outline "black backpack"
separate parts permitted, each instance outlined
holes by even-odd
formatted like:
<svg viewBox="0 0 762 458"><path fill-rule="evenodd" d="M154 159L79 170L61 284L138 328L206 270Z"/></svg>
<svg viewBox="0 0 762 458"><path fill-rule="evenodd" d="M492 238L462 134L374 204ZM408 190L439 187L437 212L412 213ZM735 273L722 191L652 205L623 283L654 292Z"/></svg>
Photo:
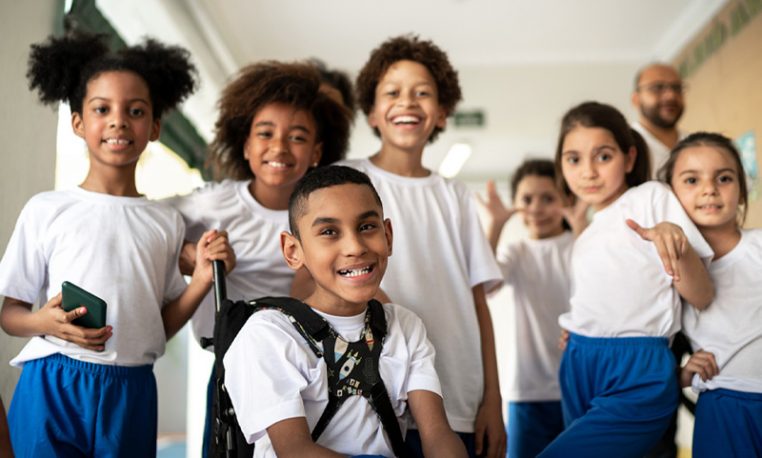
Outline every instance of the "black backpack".
<svg viewBox="0 0 762 458"><path fill-rule="evenodd" d="M249 458L253 455L254 445L247 443L239 427L235 412L225 387L225 372L223 360L225 354L240 330L252 314L261 310L275 309L287 315L295 328L305 340L318 358L323 358L328 368L329 401L312 433L313 442L317 440L345 400L352 395L365 396L378 415L390 441L395 455L401 457L409 456L399 425L385 386L379 374L378 363L387 329L387 325L383 307L378 301L370 300L366 314L366 329L363 333L364 340L348 343L348 350L340 358L325 358L325 354L333 355L337 341L341 339L326 320L301 301L287 297L267 297L249 301L232 301L225 299L224 277L220 274L225 270L215 264L215 297L217 304L213 339L201 339L207 343L213 343L215 356L214 366L215 384L213 395L213 408L214 418L210 457L244 457ZM351 372L352 377L347 377L347 371ZM358 370L353 372L355 364Z"/></svg>

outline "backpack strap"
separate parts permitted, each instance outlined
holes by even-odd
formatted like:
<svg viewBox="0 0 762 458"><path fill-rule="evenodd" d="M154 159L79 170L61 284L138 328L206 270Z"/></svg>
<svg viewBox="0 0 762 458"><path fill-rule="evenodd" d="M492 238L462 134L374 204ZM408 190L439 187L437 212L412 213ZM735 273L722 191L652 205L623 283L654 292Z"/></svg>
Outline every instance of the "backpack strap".
<svg viewBox="0 0 762 458"><path fill-rule="evenodd" d="M301 301L286 297L266 297L251 302L257 310L270 309L277 309L286 314L299 333L303 336L316 356L325 360L328 370L328 382L329 396L328 403L311 434L313 441L317 441L346 399L353 395L360 395L366 397L377 414L390 440L393 452L400 457L411 456L404 442L399 424L378 368L384 339L387 333L387 324L383 307L380 302L373 300L369 301L366 316L366 328L360 341L351 343L345 342L331 327L325 319ZM360 378L346 378L355 365L362 365ZM322 352L318 344L322 342Z"/></svg>
<svg viewBox="0 0 762 458"><path fill-rule="evenodd" d="M270 309L274 309L279 310L287 316L296 329L302 336L309 345L314 354L319 358L323 358L323 351L317 344L334 332L329 323L321 316L304 303L296 299L288 297L265 297L249 302L255 306L256 311Z"/></svg>

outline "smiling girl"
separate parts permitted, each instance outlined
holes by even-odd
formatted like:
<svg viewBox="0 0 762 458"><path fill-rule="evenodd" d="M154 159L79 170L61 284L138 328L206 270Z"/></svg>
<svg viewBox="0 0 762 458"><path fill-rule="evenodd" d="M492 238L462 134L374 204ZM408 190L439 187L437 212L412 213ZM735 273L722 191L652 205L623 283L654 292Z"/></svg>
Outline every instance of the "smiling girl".
<svg viewBox="0 0 762 458"><path fill-rule="evenodd" d="M75 33L32 46L28 75L31 88L37 90L43 103L69 102L72 113L71 123L75 134L84 139L91 163L85 180L76 189L40 193L24 206L0 266L0 295L5 296L0 321L7 334L32 338L10 364L23 367L9 410L11 436L16 456L152 456L156 454L157 396L152 364L164 351L166 341L183 326L212 285L211 260L221 259L230 270L235 260L224 233L206 231L197 244L196 267L187 286L176 266L182 245L183 222L178 213L166 205L149 201L138 193L135 182L136 165L148 142L159 138L161 116L190 94L196 86L187 51L152 41L111 53L101 37ZM88 311L84 306L64 312L60 290L63 281L73 282L103 299L108 305L105 327L89 330L71 322ZM43 305L33 312L32 305L40 298Z"/></svg>
<svg viewBox="0 0 762 458"><path fill-rule="evenodd" d="M189 195L170 199L169 203L180 211L187 226L185 247L181 265L184 272L192 270L196 243L207 227L224 228L228 231L237 256L237 270L226 279L228 296L232 299L250 299L267 296L288 296L291 289L294 274L284 261L280 248L280 234L288 228L288 200L297 183L310 168L331 163L343 158L348 143L351 113L321 90L321 81L317 70L310 64L290 64L272 61L259 63L243 68L238 75L224 90L219 103L220 110L214 140L210 147L209 158L219 174L228 179L218 183L211 183ZM197 338L212 336L215 316L213 297L209 294L192 318L193 330ZM212 415L209 410L206 424L204 453L208 451ZM210 379L207 408L211 409L211 391L213 384Z"/></svg>
<svg viewBox="0 0 762 458"><path fill-rule="evenodd" d="M556 156L556 167L563 177L562 185L595 211L592 221L575 241L571 262L572 287L571 310L559 318L559 324L571 334L561 362L560 377L564 418L567 429L540 456L565 456L571 451L580 456L643 456L663 434L679 401L674 358L669 349L669 339L680 327L681 296L703 309L713 298L713 286L701 258L710 259L713 253L667 186L656 182L647 182L649 166L647 156L638 150L626 120L614 107L588 101L572 109L563 117Z"/></svg>
<svg viewBox="0 0 762 458"><path fill-rule="evenodd" d="M679 201L716 254L708 269L717 289L716 298L705 311L688 305L683 310L683 331L689 338L695 352L681 372L681 386L692 386L699 395L695 416L693 455L697 457L722 456L762 456L762 368L759 357L762 352L762 282L758 279L762 268L762 229L741 229L748 200L747 188L739 153L730 139L719 134L700 132L689 136L676 145L660 173L660 179L670 184Z"/></svg>

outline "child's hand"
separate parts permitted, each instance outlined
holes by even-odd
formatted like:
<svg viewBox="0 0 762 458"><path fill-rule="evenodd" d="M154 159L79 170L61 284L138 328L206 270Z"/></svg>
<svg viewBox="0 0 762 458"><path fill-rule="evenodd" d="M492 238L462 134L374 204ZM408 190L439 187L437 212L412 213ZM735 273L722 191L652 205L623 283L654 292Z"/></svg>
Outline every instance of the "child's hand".
<svg viewBox="0 0 762 458"><path fill-rule="evenodd" d="M565 329L562 328L561 331L558 342L558 348L564 352L568 344L569 338L569 332Z"/></svg>
<svg viewBox="0 0 762 458"><path fill-rule="evenodd" d="M492 225L502 228L507 221L516 213L522 210L519 209L506 207L500 198L493 180L488 180L486 187L486 199L477 194L478 201L480 202L490 218Z"/></svg>
<svg viewBox="0 0 762 458"><path fill-rule="evenodd" d="M561 212L563 217L569 225L575 235L580 235L589 224L587 215L590 204L585 202L580 199L576 199L573 204L562 207Z"/></svg>
<svg viewBox="0 0 762 458"><path fill-rule="evenodd" d="M662 222L651 228L643 228L631 219L627 219L625 223L643 239L654 243L668 275L672 276L675 282L680 281L680 275L678 264L681 258L686 254L689 242L682 229L677 225L667 222Z"/></svg>
<svg viewBox="0 0 762 458"><path fill-rule="evenodd" d="M482 402L477 413L475 425L475 451L477 456L484 456L490 458L500 458L505 457L507 444L505 428L502 417L502 402L492 402L485 398Z"/></svg>
<svg viewBox="0 0 762 458"><path fill-rule="evenodd" d="M88 313L84 306L67 312L62 309L62 294L60 293L53 297L36 312L35 316L39 321L39 325L44 335L54 336L76 344L84 348L96 351L104 351L105 343L112 335L112 326L107 326L97 329L91 329L75 325L70 322Z"/></svg>
<svg viewBox="0 0 762 458"><path fill-rule="evenodd" d="M685 365L680 369L680 381L681 387L686 387L691 386L691 382L694 374L698 374L702 381L706 381L711 379L719 373L719 369L713 354L699 349L697 352L693 353Z"/></svg>
<svg viewBox="0 0 762 458"><path fill-rule="evenodd" d="M194 276L199 275L206 282L210 284L213 278L212 261L217 260L224 261L226 274L232 271L236 263L236 257L231 245L229 244L227 232L214 230L211 230L204 233L196 245L196 266L194 270Z"/></svg>

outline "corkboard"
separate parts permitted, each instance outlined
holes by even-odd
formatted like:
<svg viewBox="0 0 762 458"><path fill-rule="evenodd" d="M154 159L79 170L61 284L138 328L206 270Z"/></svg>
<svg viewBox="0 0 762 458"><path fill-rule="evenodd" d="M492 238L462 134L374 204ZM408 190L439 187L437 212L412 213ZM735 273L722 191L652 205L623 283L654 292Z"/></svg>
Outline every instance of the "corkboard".
<svg viewBox="0 0 762 458"><path fill-rule="evenodd" d="M688 87L685 97L686 109L680 124L681 130L688 132L699 130L718 131L734 139L750 133L756 137L756 159L758 169L762 164L762 0L735 0L728 3L707 26L683 49L674 62L683 75ZM752 194L745 227L762 227L762 179L758 171L756 182L750 182Z"/></svg>

